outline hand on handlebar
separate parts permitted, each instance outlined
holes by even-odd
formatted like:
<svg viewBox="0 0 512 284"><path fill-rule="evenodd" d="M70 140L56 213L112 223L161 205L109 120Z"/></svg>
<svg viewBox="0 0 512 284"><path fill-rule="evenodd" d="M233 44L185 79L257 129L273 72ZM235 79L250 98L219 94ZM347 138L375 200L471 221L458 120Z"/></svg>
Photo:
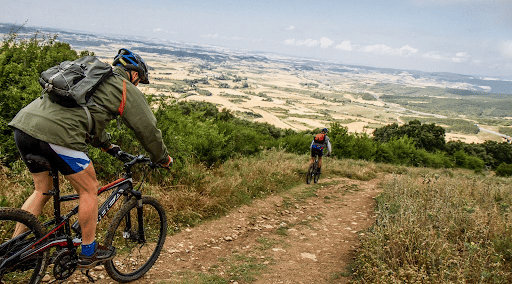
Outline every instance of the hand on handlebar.
<svg viewBox="0 0 512 284"><path fill-rule="evenodd" d="M102 148L101 150L111 155L112 156L117 158L120 152L121 152L121 148L118 145L112 144L110 146L106 148Z"/></svg>

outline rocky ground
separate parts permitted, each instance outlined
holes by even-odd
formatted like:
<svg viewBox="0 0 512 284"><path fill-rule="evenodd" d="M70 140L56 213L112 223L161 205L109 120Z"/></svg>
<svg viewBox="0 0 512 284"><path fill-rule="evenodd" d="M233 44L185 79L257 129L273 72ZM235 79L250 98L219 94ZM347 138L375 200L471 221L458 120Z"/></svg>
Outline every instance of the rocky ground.
<svg viewBox="0 0 512 284"><path fill-rule="evenodd" d="M368 181L359 181L343 178L331 178L322 177L317 185L300 185L282 195L274 195L233 210L229 215L184 230L167 238L163 252L154 267L142 278L134 283L225 283L226 279L231 283L348 283L350 274L349 264L359 244L359 237L375 222L374 199L379 192L379 178ZM115 283L104 271L101 266L92 273L98 284ZM66 283L85 283L85 278L76 272Z"/></svg>

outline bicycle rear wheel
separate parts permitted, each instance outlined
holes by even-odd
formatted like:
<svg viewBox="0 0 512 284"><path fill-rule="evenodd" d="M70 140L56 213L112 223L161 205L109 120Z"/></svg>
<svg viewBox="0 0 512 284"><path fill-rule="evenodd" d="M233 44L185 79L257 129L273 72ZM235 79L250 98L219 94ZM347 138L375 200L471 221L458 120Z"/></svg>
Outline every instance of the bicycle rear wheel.
<svg viewBox="0 0 512 284"><path fill-rule="evenodd" d="M314 173L315 169L314 170L314 165L310 165L310 166L307 172L306 177L306 183L309 184L310 184L313 179L313 175L316 173Z"/></svg>
<svg viewBox="0 0 512 284"><path fill-rule="evenodd" d="M154 198L146 196L142 196L142 209L140 216L137 207L137 200L133 199L124 205L113 219L106 236L105 245L116 247L117 251L115 258L105 264L106 270L110 277L119 282L128 282L136 280L145 274L152 266L159 256L162 248L164 244L167 232L167 223L165 211L158 201Z"/></svg>
<svg viewBox="0 0 512 284"><path fill-rule="evenodd" d="M7 259L25 247L33 243L44 235L42 225L35 216L25 210L14 208L0 208L0 263ZM32 284L36 283L40 283L45 274L48 263L48 251L45 251L35 256L24 260L16 259L0 268L0 283L28 283ZM18 222L29 228L26 232L14 238L12 238L16 225Z"/></svg>

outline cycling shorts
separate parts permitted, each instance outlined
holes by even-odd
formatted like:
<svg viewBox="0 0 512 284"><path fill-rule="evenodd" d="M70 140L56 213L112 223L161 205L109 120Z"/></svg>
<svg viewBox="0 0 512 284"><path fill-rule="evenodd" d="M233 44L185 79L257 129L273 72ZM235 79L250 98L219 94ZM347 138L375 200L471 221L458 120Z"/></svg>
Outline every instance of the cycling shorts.
<svg viewBox="0 0 512 284"><path fill-rule="evenodd" d="M14 129L14 136L15 142L23 160L31 173L37 173L49 170L42 165L34 163L28 163L26 156L29 154L41 156L47 159L52 166L65 176L83 171L91 162L90 158L88 157L86 153L74 150L42 141L33 137L18 129Z"/></svg>
<svg viewBox="0 0 512 284"><path fill-rule="evenodd" d="M316 157L314 156L318 155L318 157L322 157L323 155L323 149L321 149L311 148L311 157Z"/></svg>

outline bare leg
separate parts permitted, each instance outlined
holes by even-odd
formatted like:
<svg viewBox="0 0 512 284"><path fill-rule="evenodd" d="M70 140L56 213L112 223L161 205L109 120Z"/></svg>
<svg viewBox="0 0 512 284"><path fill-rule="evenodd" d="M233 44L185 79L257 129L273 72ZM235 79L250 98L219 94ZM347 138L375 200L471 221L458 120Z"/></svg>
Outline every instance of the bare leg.
<svg viewBox="0 0 512 284"><path fill-rule="evenodd" d="M96 226L98 217L98 199L97 197L98 183L92 161L86 169L78 173L65 176L78 193L80 197L79 200L79 208L78 217L82 232L82 244L91 244L95 239Z"/></svg>
<svg viewBox="0 0 512 284"><path fill-rule="evenodd" d="M25 210L31 213L36 216L40 215L46 203L51 197L43 194L48 192L52 187L52 178L47 170L46 172L34 173L33 172L32 177L34 182L35 190L22 206L21 209ZM19 223L17 223L13 236L14 237L22 233L26 230L25 226Z"/></svg>
<svg viewBox="0 0 512 284"><path fill-rule="evenodd" d="M319 157L318 162L318 167L321 168L322 166L322 157Z"/></svg>

